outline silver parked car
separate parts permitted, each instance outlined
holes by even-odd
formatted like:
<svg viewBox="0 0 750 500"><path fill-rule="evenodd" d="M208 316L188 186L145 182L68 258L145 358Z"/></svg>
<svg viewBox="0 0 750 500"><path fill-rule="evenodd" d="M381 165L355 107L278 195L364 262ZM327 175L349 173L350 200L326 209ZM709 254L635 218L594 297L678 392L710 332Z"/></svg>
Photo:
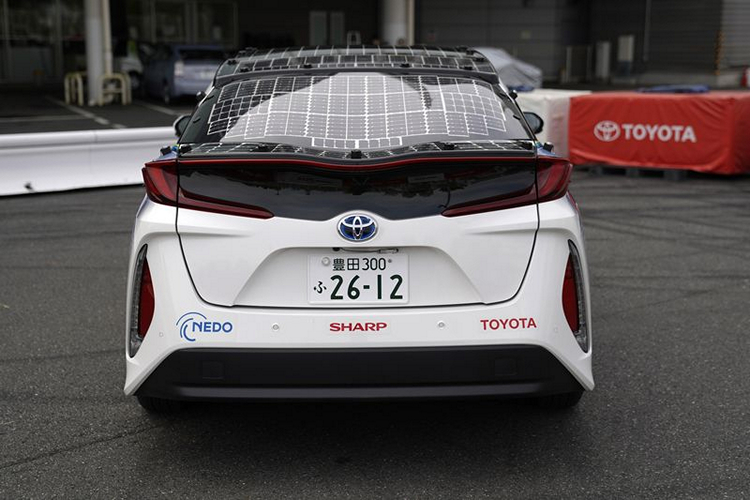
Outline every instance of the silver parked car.
<svg viewBox="0 0 750 500"><path fill-rule="evenodd" d="M168 105L174 98L187 95L194 95L198 92L205 91L212 81L217 68L226 59L221 47L208 45L169 45L163 44L157 46L144 71L144 84L146 93L152 96L160 98Z"/></svg>

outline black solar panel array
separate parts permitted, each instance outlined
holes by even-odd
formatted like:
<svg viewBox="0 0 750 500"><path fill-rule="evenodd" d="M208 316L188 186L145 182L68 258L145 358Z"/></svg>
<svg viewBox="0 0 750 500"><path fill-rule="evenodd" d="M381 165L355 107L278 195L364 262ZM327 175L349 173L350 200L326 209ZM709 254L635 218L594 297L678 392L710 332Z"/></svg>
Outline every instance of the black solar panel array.
<svg viewBox="0 0 750 500"><path fill-rule="evenodd" d="M423 46L407 47L371 46L358 46L356 47L308 47L276 49L248 52L240 52L236 58L223 65L218 74L219 78L244 73L252 73L276 70L323 69L370 68L401 68L458 70L490 75L494 78L496 74L492 65L480 54L472 52Z"/></svg>
<svg viewBox="0 0 750 500"><path fill-rule="evenodd" d="M490 140L500 138L506 130L506 118L500 101L488 83L476 79L425 75L340 74L332 76L282 76L253 79L234 82L223 87L209 117L208 135L218 134L223 141L245 142L275 137L286 137L309 141L308 146L339 149L369 149L398 147L407 142L428 142L438 136L469 140L483 138Z"/></svg>
<svg viewBox="0 0 750 500"><path fill-rule="evenodd" d="M255 143L206 143L198 145L191 149L189 153L182 156L228 155L248 153L295 154L331 159L352 159L352 152L343 150L332 150L294 146L282 144ZM471 152L486 151L527 153L531 150L529 144L518 141L460 141L458 142L451 142L449 147L442 143L427 143L418 145L387 149L364 151L357 152L362 157L356 159L376 159L394 157L422 152L461 151Z"/></svg>

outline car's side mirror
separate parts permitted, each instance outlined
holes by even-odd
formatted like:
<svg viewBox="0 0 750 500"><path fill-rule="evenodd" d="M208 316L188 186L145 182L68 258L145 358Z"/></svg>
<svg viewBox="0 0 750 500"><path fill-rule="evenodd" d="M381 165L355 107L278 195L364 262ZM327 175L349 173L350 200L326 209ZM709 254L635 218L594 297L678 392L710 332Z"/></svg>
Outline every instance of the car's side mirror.
<svg viewBox="0 0 750 500"><path fill-rule="evenodd" d="M190 115L181 115L174 121L173 126L177 137L180 138L184 132L187 127L188 123L190 119Z"/></svg>
<svg viewBox="0 0 750 500"><path fill-rule="evenodd" d="M529 126L534 134L538 134L542 132L544 124L543 119L537 114L533 112L523 112L524 116Z"/></svg>

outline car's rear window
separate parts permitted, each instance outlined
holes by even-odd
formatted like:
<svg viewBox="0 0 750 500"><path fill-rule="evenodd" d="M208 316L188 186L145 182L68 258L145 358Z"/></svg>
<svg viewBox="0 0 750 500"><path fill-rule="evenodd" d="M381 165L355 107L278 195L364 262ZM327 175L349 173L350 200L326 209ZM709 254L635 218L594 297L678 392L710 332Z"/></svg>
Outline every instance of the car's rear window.
<svg viewBox="0 0 750 500"><path fill-rule="evenodd" d="M414 164L373 170L351 169L344 170L280 164L233 166L220 163L210 165L179 162L180 188L185 196L259 207L277 216L310 220L326 220L349 210L366 210L392 220L396 220L437 215L448 209L466 204L481 203L528 193L533 189L535 178L534 162L521 160L488 161L475 162L450 161L425 164Z"/></svg>
<svg viewBox="0 0 750 500"><path fill-rule="evenodd" d="M197 49L180 49L179 52L181 59L188 61L223 61L225 58L223 53L217 50Z"/></svg>
<svg viewBox="0 0 750 500"><path fill-rule="evenodd" d="M469 77L344 72L328 76L286 76L253 78L228 84L216 90L214 97L205 101L197 116L182 138L182 142L197 143L215 142L238 143L263 141L326 149L386 149L438 141L472 141L529 140L530 136L516 117L508 99L489 83Z"/></svg>

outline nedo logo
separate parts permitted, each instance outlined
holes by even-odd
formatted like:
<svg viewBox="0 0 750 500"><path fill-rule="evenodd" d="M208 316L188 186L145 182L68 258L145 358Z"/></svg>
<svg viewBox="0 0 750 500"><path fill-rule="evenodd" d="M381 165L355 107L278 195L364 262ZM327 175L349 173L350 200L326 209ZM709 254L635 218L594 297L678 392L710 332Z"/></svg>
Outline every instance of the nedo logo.
<svg viewBox="0 0 750 500"><path fill-rule="evenodd" d="M206 316L198 312L188 312L181 316L176 323L179 327L180 337L189 342L195 342L197 334L228 334L232 332L234 325L230 322L223 322L209 321Z"/></svg>
<svg viewBox="0 0 750 500"><path fill-rule="evenodd" d="M617 139L620 135L620 127L616 122L605 120L597 123L594 128L594 135L600 140L604 142L611 142Z"/></svg>

